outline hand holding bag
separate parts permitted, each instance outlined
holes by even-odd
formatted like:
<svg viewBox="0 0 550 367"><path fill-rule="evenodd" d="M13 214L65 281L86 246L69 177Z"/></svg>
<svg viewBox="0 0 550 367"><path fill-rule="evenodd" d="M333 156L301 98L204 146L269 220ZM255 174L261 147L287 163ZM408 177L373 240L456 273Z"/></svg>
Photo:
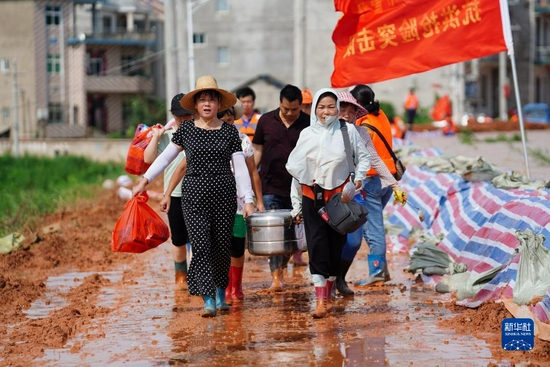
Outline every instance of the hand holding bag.
<svg viewBox="0 0 550 367"><path fill-rule="evenodd" d="M123 213L115 225L112 234L111 248L113 252L118 252L141 253L156 247L167 241L170 235L168 227L164 221L152 208L147 205L148 195L145 193L132 198L127 202Z"/></svg>
<svg viewBox="0 0 550 367"><path fill-rule="evenodd" d="M151 165L144 162L144 152L148 145L152 139L152 133L153 127L148 127L144 124L139 124L136 128L135 135L129 147L126 159L126 164L125 169L129 174L138 175L143 175Z"/></svg>
<svg viewBox="0 0 550 367"><path fill-rule="evenodd" d="M330 199L325 207L325 211L328 217L327 223L336 231L343 235L354 232L361 227L367 220L368 211L365 206L359 204L354 200L347 202L342 202L342 193L335 193ZM343 137L346 154L348 163L348 167L350 171L350 181L354 183L355 179L354 165L352 157L351 148L346 122L344 120L340 120L340 125Z"/></svg>

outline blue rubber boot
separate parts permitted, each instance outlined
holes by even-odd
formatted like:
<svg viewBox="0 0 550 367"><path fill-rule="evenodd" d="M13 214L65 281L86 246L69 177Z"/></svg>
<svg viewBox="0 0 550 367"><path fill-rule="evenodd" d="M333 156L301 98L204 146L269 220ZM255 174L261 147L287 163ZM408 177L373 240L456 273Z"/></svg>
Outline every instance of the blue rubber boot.
<svg viewBox="0 0 550 367"><path fill-rule="evenodd" d="M388 270L387 265L386 259L384 255L371 255L369 254L367 258L369 269L369 278L356 282L357 286L367 286L381 285L385 282L391 280L390 275Z"/></svg>
<svg viewBox="0 0 550 367"><path fill-rule="evenodd" d="M221 311L229 311L230 309L230 305L226 303L225 296L225 289L223 288L216 288L216 308L220 310Z"/></svg>
<svg viewBox="0 0 550 367"><path fill-rule="evenodd" d="M215 302L214 298L207 296L203 295L204 305L203 313L200 315L203 317L215 317L216 315L216 311Z"/></svg>

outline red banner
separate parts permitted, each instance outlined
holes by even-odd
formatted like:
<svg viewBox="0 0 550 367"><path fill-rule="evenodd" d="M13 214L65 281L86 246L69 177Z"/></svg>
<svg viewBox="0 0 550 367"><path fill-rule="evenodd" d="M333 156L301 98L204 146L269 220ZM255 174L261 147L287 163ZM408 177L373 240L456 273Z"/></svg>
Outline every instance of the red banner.
<svg viewBox="0 0 550 367"><path fill-rule="evenodd" d="M383 81L429 70L443 66L505 51L507 47L505 40L501 12L501 1L497 0L335 0L335 9L345 13L336 25L332 38L336 47L334 62L334 71L331 78L332 87L338 88Z"/></svg>

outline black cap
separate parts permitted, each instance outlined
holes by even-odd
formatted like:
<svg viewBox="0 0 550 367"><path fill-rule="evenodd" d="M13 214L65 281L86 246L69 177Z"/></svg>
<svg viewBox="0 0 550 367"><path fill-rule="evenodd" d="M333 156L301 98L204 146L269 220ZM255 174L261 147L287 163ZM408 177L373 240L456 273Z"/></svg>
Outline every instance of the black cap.
<svg viewBox="0 0 550 367"><path fill-rule="evenodd" d="M180 102L180 100L184 97L184 93L179 93L173 97L171 104L171 107L170 112L176 116L180 116L188 114L189 115L194 115L194 112L185 109L181 107Z"/></svg>

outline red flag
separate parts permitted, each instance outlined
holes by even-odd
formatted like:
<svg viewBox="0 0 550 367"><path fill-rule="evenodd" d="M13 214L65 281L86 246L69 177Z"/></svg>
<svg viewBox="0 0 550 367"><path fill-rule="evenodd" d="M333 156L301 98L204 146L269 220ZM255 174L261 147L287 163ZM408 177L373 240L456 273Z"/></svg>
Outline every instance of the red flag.
<svg viewBox="0 0 550 367"><path fill-rule="evenodd" d="M429 70L443 66L501 52L511 48L511 33L509 29L509 18L506 0L335 0L335 9L345 12L335 27L332 38L336 47L334 62L334 70L331 81L333 87L338 88L370 83L396 78Z"/></svg>

